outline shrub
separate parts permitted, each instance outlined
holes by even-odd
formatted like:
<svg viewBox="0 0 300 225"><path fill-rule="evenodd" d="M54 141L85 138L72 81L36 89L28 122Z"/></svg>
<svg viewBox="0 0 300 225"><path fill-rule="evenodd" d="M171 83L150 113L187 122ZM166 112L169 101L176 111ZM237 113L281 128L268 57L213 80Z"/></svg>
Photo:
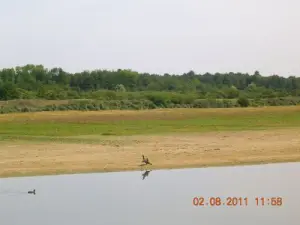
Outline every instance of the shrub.
<svg viewBox="0 0 300 225"><path fill-rule="evenodd" d="M237 102L241 107L248 107L250 104L249 100L247 99L249 98L244 97L240 97Z"/></svg>

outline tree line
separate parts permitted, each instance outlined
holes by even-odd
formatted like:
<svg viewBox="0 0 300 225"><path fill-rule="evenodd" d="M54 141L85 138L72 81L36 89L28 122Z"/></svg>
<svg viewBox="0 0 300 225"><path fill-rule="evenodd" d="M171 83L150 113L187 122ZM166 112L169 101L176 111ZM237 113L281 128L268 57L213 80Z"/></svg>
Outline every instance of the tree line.
<svg viewBox="0 0 300 225"><path fill-rule="evenodd" d="M101 90L124 91L134 92L143 91L163 91L184 93L191 92L198 93L200 97L204 98L213 96L219 98L236 98L239 92L255 92L259 91L262 97L266 96L271 97L292 95L293 96L298 96L297 89L300 89L300 78L293 76L286 78L277 75L267 76L263 76L256 70L253 75L245 73L220 73L212 74L208 73L202 74L196 74L192 71L183 74L173 75L168 74L160 75L156 74L140 73L130 70L120 70L113 71L101 70L85 71L77 73L69 73L60 68L47 69L42 65L29 65L31 64L20 67L0 69L0 74L1 98L16 98L16 96L3 95L6 94L12 94L17 89L21 91L36 92L38 97L47 97L45 92L49 90L59 90L81 92L85 92ZM4 93L5 88L10 90L11 93Z"/></svg>
<svg viewBox="0 0 300 225"><path fill-rule="evenodd" d="M13 68L5 68L0 70L0 100L25 99L47 99L52 100L75 99L93 99L107 101L137 101L142 100L150 101L157 106L165 106L170 103L175 104L195 104L195 101L205 100L237 100L246 105L248 100L257 102L262 99L272 99L296 97L300 95L300 78L292 76L286 78L277 75L267 76L262 76L257 70L253 74L241 73L218 73L212 74L208 73L202 74L197 74L192 71L182 74L165 74L161 75L157 74L141 73L131 70L117 70L113 71L103 70L84 71L75 73L70 73L65 71L61 68L46 68L42 65L35 65L29 64L24 66L20 66Z"/></svg>

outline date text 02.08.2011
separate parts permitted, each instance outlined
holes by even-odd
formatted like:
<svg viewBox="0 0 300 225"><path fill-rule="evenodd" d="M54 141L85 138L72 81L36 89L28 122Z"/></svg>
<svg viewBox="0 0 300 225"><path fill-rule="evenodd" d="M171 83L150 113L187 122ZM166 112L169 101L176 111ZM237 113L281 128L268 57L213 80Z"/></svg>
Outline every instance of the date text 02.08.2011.
<svg viewBox="0 0 300 225"><path fill-rule="evenodd" d="M254 200L253 201L249 201L248 197L228 197L224 198L218 197L210 197L206 198L202 197L194 197L192 202L194 206L246 206L251 205L251 203L256 206L282 206L283 202L282 198L280 197L256 197L250 200Z"/></svg>

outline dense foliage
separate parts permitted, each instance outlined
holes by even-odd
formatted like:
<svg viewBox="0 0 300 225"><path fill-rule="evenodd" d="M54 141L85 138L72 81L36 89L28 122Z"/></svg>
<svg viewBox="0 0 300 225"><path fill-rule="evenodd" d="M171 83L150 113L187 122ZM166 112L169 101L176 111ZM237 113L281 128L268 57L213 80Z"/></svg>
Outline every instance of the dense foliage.
<svg viewBox="0 0 300 225"><path fill-rule="evenodd" d="M192 71L179 75L173 75L167 74L161 75L135 72L130 70L123 70L111 71L103 70L85 71L78 73L71 74L60 68L47 69L40 65L27 65L22 67L10 68L0 70L0 100L23 99L45 99L52 100L75 99L89 99L98 100L96 108L104 108L107 104L111 109L112 105L130 107L135 104L135 108L175 107L184 105L188 107L209 107L220 104L211 102L222 102L222 107L229 107L255 105L262 101L266 104L277 105L296 104L299 102L278 103L279 99L284 99L299 96L300 78L293 76L286 78L275 75L267 77L262 75L256 70L253 75L240 73L210 74L196 74Z"/></svg>

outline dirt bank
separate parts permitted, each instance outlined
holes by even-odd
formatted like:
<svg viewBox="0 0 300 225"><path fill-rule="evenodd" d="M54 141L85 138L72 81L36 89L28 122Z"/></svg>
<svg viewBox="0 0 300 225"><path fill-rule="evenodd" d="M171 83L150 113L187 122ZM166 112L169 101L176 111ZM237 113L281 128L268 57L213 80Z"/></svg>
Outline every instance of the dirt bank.
<svg viewBox="0 0 300 225"><path fill-rule="evenodd" d="M287 130L266 131L216 132L202 134L151 136L112 137L103 144L85 144L49 143L43 142L39 143L19 142L14 143L0 142L0 177L27 175L104 171L140 170L141 154L147 155L154 165L150 168L177 168L228 165L250 164L263 163L296 161L300 161L300 129L285 129Z"/></svg>

